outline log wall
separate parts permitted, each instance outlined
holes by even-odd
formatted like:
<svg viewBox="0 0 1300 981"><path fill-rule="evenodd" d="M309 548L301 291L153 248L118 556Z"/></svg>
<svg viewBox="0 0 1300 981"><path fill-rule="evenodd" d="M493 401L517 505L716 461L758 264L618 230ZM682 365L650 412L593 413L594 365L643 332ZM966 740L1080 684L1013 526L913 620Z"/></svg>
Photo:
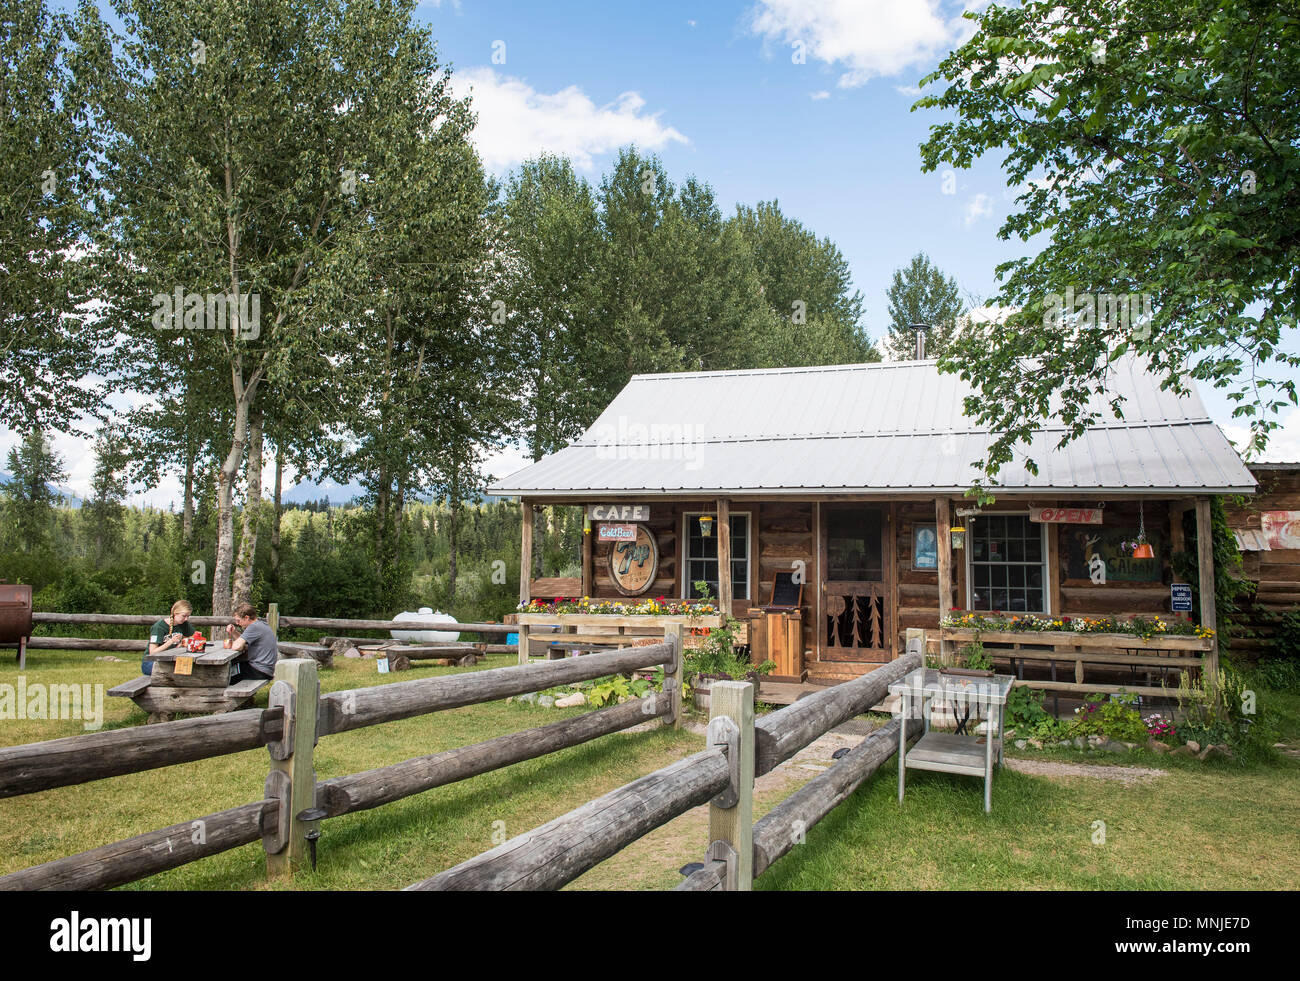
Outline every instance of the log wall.
<svg viewBox="0 0 1300 981"><path fill-rule="evenodd" d="M1242 551L1241 577L1254 584L1254 591L1239 601L1238 623L1230 640L1231 649L1251 657L1257 657L1270 651L1277 628L1278 617L1300 606L1300 549L1273 548L1263 551ZM1261 531L1263 511L1300 511L1300 464L1286 469L1250 468L1259 483L1258 493L1252 497L1236 496L1223 497L1223 504L1228 525L1234 531Z"/></svg>

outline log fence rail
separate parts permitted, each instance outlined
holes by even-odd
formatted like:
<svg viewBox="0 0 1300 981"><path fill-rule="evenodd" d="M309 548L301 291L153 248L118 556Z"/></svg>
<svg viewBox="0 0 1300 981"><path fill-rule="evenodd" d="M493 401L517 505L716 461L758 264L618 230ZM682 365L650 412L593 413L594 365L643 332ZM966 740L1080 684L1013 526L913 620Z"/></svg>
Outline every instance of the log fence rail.
<svg viewBox="0 0 1300 981"><path fill-rule="evenodd" d="M90 734L0 749L0 799L264 747L271 757L264 799L0 877L0 890L110 888L262 839L270 876L288 875L307 858L307 836L321 820L374 807L658 719L666 725L680 726L684 630L676 629L659 644L527 665L516 665L320 695L316 661L308 658L279 661L266 708ZM576 682L663 666L664 690L637 700L456 749L318 783L313 772L313 750L320 737Z"/></svg>

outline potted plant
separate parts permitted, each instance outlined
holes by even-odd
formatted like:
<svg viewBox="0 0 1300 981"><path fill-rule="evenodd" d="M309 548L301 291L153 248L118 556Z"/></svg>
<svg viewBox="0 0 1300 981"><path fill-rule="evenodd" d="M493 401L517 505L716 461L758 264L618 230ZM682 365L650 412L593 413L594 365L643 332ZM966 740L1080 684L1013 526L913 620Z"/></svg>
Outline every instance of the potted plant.
<svg viewBox="0 0 1300 981"><path fill-rule="evenodd" d="M753 684L754 699L756 703L761 676L774 670L776 666L771 659L756 666L735 651L735 636L741 625L732 617L724 615L723 626L712 628L700 646L688 652L685 661L694 704L700 710L707 711L710 706L710 695L713 682L721 680L750 680Z"/></svg>
<svg viewBox="0 0 1300 981"><path fill-rule="evenodd" d="M971 677L993 677L993 660L983 647L983 643L977 640L964 645L957 654L957 664L952 666L945 666L940 669L943 674Z"/></svg>

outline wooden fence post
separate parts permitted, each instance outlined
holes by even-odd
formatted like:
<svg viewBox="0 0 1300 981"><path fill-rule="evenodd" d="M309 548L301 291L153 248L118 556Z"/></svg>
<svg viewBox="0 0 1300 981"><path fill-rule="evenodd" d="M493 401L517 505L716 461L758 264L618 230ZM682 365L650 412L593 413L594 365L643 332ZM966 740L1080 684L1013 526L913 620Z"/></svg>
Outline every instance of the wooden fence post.
<svg viewBox="0 0 1300 981"><path fill-rule="evenodd" d="M525 624L518 624L518 664L526 664L529 662L529 626Z"/></svg>
<svg viewBox="0 0 1300 981"><path fill-rule="evenodd" d="M316 777L313 764L313 752L317 739L319 688L316 663L312 658L280 660L276 665L268 706L282 706L286 712L282 738L266 745L272 760L266 784L267 797L281 800L277 830L274 835L263 834L263 843L267 853L267 872L270 877L290 877L294 868L307 861L308 849L306 835L315 825L298 820L299 813L316 807Z"/></svg>
<svg viewBox="0 0 1300 981"><path fill-rule="evenodd" d="M736 798L733 807L720 806L716 797L709 807L709 857L715 858L728 853L735 853L735 873L728 869L727 881L729 886L739 891L751 891L753 878L753 789L755 770L754 689L750 682L714 682L711 688L710 705L711 729L713 720L726 716L739 728L728 750L735 786Z"/></svg>
<svg viewBox="0 0 1300 981"><path fill-rule="evenodd" d="M674 729L682 729L685 644L687 628L684 623L674 623L665 626L665 641L674 648L674 660L672 664L665 667L664 684L665 692L670 695L672 708L670 718L665 720L666 725L670 723Z"/></svg>
<svg viewBox="0 0 1300 981"><path fill-rule="evenodd" d="M280 615L279 617L278 603L272 603L268 604L266 619L267 623L273 634L278 636Z"/></svg>

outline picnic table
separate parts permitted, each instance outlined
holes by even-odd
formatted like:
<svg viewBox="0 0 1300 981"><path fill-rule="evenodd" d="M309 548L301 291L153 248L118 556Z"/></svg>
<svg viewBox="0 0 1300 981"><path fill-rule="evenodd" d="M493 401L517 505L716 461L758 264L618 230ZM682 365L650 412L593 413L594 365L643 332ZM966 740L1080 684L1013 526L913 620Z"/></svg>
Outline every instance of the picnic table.
<svg viewBox="0 0 1300 981"><path fill-rule="evenodd" d="M981 677L950 674L934 669L920 668L889 686L889 693L900 697L901 718L908 719L914 706L919 708L924 725L924 734L909 752L906 745L907 725L900 726L898 797L901 804L904 797L906 768L910 768L985 777L985 812L991 812L991 793L994 758L1000 768L1002 763L1003 717L1006 700L1015 680L1010 674ZM930 731L930 720L935 699L951 711L958 725L955 733ZM979 708L985 709L985 735L967 731L974 724L970 715Z"/></svg>
<svg viewBox="0 0 1300 981"><path fill-rule="evenodd" d="M149 714L149 722L168 721L177 713L216 714L238 710L248 704L260 689L271 682L265 679L247 679L231 684L232 663L241 653L209 642L202 653L191 653L181 650L171 650L152 656L152 675L144 675L109 690L109 696L130 698ZM177 670L179 658L181 671Z"/></svg>

